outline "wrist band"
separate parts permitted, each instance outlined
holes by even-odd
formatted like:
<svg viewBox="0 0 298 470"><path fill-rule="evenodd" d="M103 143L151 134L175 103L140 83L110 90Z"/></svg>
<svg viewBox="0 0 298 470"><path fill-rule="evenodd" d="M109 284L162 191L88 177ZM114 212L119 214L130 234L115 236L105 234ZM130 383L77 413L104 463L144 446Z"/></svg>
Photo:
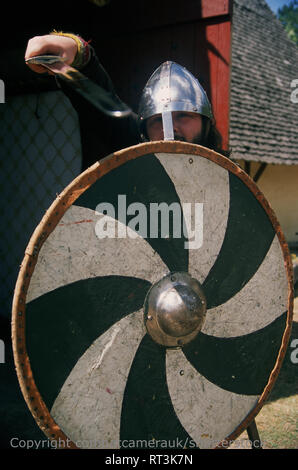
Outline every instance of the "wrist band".
<svg viewBox="0 0 298 470"><path fill-rule="evenodd" d="M74 60L71 65L72 66L78 69L82 68L82 67L86 66L89 61L91 56L91 52L89 43L79 36L75 34L71 33L69 33L59 32L55 30L50 33L50 34L55 35L69 37L73 39L77 44L77 52Z"/></svg>

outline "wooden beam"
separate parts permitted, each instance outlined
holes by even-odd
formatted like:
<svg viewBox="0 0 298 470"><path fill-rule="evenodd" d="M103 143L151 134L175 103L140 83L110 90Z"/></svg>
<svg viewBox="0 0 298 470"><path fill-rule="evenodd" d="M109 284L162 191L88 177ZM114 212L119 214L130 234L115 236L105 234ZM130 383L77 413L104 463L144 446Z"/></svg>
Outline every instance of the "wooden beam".
<svg viewBox="0 0 298 470"><path fill-rule="evenodd" d="M250 176L251 166L251 162L249 161L245 161L244 164L244 169L246 173Z"/></svg>
<svg viewBox="0 0 298 470"><path fill-rule="evenodd" d="M267 163L263 162L262 162L259 167L253 178L254 182L257 182L263 173L267 165Z"/></svg>

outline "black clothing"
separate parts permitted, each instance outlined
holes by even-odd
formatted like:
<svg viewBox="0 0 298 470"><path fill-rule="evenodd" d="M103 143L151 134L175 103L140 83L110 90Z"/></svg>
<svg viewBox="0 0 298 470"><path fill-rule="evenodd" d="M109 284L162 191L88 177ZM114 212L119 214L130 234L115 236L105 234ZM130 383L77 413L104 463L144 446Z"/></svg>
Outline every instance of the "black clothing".
<svg viewBox="0 0 298 470"><path fill-rule="evenodd" d="M82 153L83 159L82 166L82 170L86 169L95 162L118 150L140 143L140 137L137 122L137 114L133 114L125 118L112 118L102 113L95 107L73 90L64 82L58 79L59 86L65 94L70 100L74 108L78 113L81 135ZM108 91L112 92L116 95L113 84L107 73L101 65L92 48L92 54L89 63L82 69L82 73Z"/></svg>

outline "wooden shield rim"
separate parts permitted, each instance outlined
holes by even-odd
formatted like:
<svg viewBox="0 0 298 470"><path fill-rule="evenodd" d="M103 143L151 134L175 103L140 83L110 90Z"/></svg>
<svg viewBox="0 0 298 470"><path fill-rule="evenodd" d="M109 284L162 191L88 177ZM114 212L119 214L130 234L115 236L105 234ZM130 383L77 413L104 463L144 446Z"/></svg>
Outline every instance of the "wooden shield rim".
<svg viewBox="0 0 298 470"><path fill-rule="evenodd" d="M98 161L75 178L57 197L48 209L33 233L26 250L19 272L15 288L12 307L12 343L15 366L21 390L28 407L39 427L49 439L58 442L61 448L78 448L65 434L51 416L36 386L26 348L26 334L25 330L26 318L26 297L31 278L37 261L39 252L44 242L57 225L67 210L83 192L103 176L124 163L147 154L164 153L174 153L199 156L208 159L229 171L240 178L245 185L250 189L267 214L278 237L283 254L288 286L288 305L287 320L276 362L268 381L256 405L232 433L219 443L215 448L225 448L245 430L259 412L272 389L277 378L285 355L290 337L293 315L293 269L289 249L280 225L273 210L263 194L247 173L229 159L216 152L199 145L175 141L159 141L143 143L117 151Z"/></svg>

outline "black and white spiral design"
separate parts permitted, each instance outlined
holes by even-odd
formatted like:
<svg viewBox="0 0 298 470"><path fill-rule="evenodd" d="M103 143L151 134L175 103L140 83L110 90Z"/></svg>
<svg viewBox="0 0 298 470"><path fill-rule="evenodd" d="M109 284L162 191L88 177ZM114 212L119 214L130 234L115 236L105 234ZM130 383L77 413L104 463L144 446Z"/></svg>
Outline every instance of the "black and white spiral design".
<svg viewBox="0 0 298 470"><path fill-rule="evenodd" d="M240 178L207 158L176 153L160 153L141 156L120 166L100 179L76 200L43 245L29 287L26 310L27 348L36 385L53 418L67 436L81 447L118 448L124 441L137 442L150 440L172 442L176 439L183 440L186 447L212 448L232 433L257 404L276 362L286 324L288 289L284 258L278 237L266 212L252 192ZM104 201L116 206L118 194L126 195L127 203L140 202L147 206L152 202L203 203L203 246L189 251L185 247L186 237L150 238L135 237L98 239L94 230L99 215L95 211L97 204ZM207 300L207 316L202 330L192 342L180 349L168 349L155 343L146 332L143 316L144 299L151 286L168 272L187 271L202 284Z"/></svg>

